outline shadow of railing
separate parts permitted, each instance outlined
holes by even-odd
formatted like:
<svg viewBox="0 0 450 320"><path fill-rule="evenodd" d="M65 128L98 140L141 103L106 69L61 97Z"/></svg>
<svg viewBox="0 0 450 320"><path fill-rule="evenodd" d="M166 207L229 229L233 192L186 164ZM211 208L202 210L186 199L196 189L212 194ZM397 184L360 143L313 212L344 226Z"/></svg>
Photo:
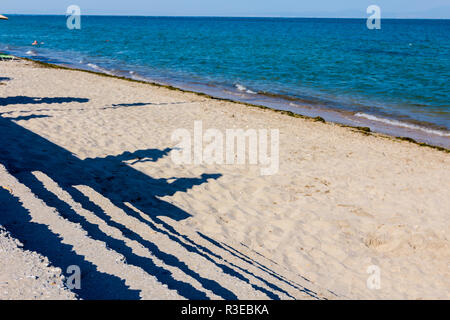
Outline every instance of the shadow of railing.
<svg viewBox="0 0 450 320"><path fill-rule="evenodd" d="M71 245L62 243L62 239L51 231L46 225L33 222L29 211L23 207L18 198L11 195L7 190L0 188L0 204L1 208L0 223L9 231L12 236L20 241L24 244L25 249L36 252L46 257L54 266L60 267L64 273L68 266L73 265L79 266L82 273L83 284L81 290L74 290L78 295L84 299L96 300L97 299L117 299L130 300L139 299L139 291L130 289L125 283L125 281L115 276L104 273L98 271L96 266L90 262L85 260L84 257L75 253Z"/></svg>
<svg viewBox="0 0 450 320"><path fill-rule="evenodd" d="M22 116L14 117L14 121L28 120L40 118L48 118L52 116L46 115L29 115L27 116ZM1 116L1 112L0 114Z"/></svg>
<svg viewBox="0 0 450 320"><path fill-rule="evenodd" d="M57 209L62 216L72 222L80 223L92 238L103 241L112 249L125 256L128 263L138 266L154 276L171 289L177 290L182 296L192 299L207 299L206 293L196 289L187 283L175 280L169 271L155 265L151 259L138 256L122 241L113 238L101 231L98 226L90 223L83 217L77 214L70 206L44 187L40 181L31 173L35 171L41 172L49 177L84 207L89 208L96 205L72 186L87 185L116 204L126 201L147 212L157 209L156 214L164 215L176 220L186 219L190 214L166 202L159 200L157 196L169 195L179 191L186 191L194 185L204 183L211 178L217 178L221 175L202 175L202 178L182 179L182 183L176 183L169 184L166 179L154 179L126 165L122 161L137 157L144 158L148 161L155 161L168 153L171 150L141 150L134 153L127 152L116 157L111 156L100 158L81 160L62 148L7 119L0 118L1 135L5 150L0 155L0 162L4 164L7 170L48 205ZM116 222L101 210L94 210L97 215L110 225L126 231L127 236L141 243L165 263L178 268L200 282L206 288L224 298L231 299L237 297L214 281L203 278L174 256L163 252L155 245L143 239L137 234ZM84 291L76 292L83 298ZM63 270L68 266L60 266Z"/></svg>

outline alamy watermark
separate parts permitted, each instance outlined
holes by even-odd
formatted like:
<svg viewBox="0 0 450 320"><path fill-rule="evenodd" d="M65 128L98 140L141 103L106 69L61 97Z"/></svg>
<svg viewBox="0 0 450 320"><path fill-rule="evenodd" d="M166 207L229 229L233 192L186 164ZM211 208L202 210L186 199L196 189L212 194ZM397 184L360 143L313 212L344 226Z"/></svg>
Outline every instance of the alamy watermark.
<svg viewBox="0 0 450 320"><path fill-rule="evenodd" d="M366 282L367 288L373 290L377 290L381 289L381 270L379 266L375 265L369 265L366 271L370 275L367 280Z"/></svg>
<svg viewBox="0 0 450 320"><path fill-rule="evenodd" d="M366 24L368 29L372 30L375 29L381 29L381 9L379 6L375 5L371 5L366 9L367 14L371 14L370 15L367 20Z"/></svg>
<svg viewBox="0 0 450 320"><path fill-rule="evenodd" d="M67 8L66 13L67 17L68 16L66 24L68 29L72 30L77 29L81 29L81 10L79 6L75 5L71 5Z"/></svg>
<svg viewBox="0 0 450 320"><path fill-rule="evenodd" d="M218 129L210 128L203 132L203 125L202 121L194 121L193 135L188 129L181 128L174 131L171 136L172 142L179 142L171 153L172 162L179 165L186 164L192 164L199 165L203 164L234 165L243 165L247 163L247 154L248 156L248 164L253 165L260 165L260 175L273 175L277 173L279 169L279 129L269 129L226 129L225 134ZM269 144L269 131L270 133L270 147Z"/></svg>
<svg viewBox="0 0 450 320"><path fill-rule="evenodd" d="M71 276L67 277L66 285L70 290L77 289L81 289L81 270L79 266L75 265L70 265L65 272Z"/></svg>

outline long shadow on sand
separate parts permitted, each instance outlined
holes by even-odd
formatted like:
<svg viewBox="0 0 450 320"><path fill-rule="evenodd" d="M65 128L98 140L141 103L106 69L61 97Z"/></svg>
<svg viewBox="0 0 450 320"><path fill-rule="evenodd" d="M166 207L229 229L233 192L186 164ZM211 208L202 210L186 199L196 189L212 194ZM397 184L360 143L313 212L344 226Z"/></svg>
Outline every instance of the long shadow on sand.
<svg viewBox="0 0 450 320"><path fill-rule="evenodd" d="M5 106L13 104L43 104L65 103L76 102L81 103L85 103L90 100L85 98L63 97L47 97L41 98L37 97L17 96L11 96L13 97L0 98L0 106Z"/></svg>
<svg viewBox="0 0 450 320"><path fill-rule="evenodd" d="M211 178L217 178L221 175L204 175L196 179L176 179L170 185L166 179L154 179L126 165L122 161L132 159L154 161L167 154L170 150L142 150L135 153L127 152L117 157L111 157L81 160L62 148L7 119L0 118L0 132L3 146L0 161L8 171L48 205L57 209L63 217L82 226L92 238L105 242L110 248L124 255L128 263L138 266L154 276L160 281L186 298L195 299L207 299L206 294L186 283L174 279L169 271L154 264L152 260L134 254L124 241L114 239L100 230L98 226L90 223L83 217L77 214L70 206L44 187L31 172L38 171L44 173L70 194L86 208L95 206L90 200L73 187L77 185L88 186L109 199L115 204L129 202L144 212L153 212L168 216L175 220L180 220L189 217L188 213L170 204L160 200L155 197L173 194L178 191L185 191L194 186L205 182ZM174 256L163 252L154 244L139 238L133 231L115 222L101 210L95 212L110 225L119 228L130 238L139 240L157 257L167 264L177 267L197 280L206 288L227 299L231 299L237 297L214 281L202 278ZM74 290L82 298L91 299L94 297L84 285L80 291ZM29 243L37 240L32 234L23 234L19 239ZM51 261L64 270L73 262ZM97 288L97 292L106 292L101 288Z"/></svg>
<svg viewBox="0 0 450 320"><path fill-rule="evenodd" d="M46 188L34 175L34 171L42 172L55 182L85 209L93 213L107 224L120 230L124 236L141 244L166 265L174 267L200 283L202 287L225 299L237 299L235 294L215 281L203 277L175 256L165 252L154 243L145 239L139 234L113 219L100 207L74 186L81 185L89 187L129 215L148 225L154 231L164 235L190 252L201 256L219 268L225 273L251 285L256 290L262 292L272 299L279 299L278 292L291 296L284 289L266 279L232 263L227 265L217 261L223 261L222 257L179 232L159 217L166 216L178 222L190 216L187 212L159 198L179 192L185 192L194 186L205 183L210 179L218 179L221 174L204 174L197 178L184 178L156 179L134 169L126 163L153 162L169 154L170 149L161 150L153 149L125 152L120 155L81 160L66 150L15 123L13 118L4 118L0 116L0 135L2 139L0 161L9 172L49 206L56 208L60 215L72 222L79 223L91 238L104 242L108 247L124 256L128 264L138 266L171 289L175 290L182 296L189 299L207 299L205 292L197 289L188 283L174 279L170 271L154 263L152 259L136 255L125 242L112 237L80 215L68 204ZM69 265L77 264L81 267L84 278L82 289L74 290L82 299L138 299L138 294L125 285L123 281L113 276L99 272L95 267L81 257L70 251L70 247L62 244L58 236L51 233L47 226L31 223L28 211L19 206L17 199L12 198L0 221L8 222L6 228L25 244L25 249L29 249L47 256L52 264L66 270ZM315 293L285 279L271 270L257 266L261 271L294 288L315 297ZM251 282L252 277L258 279L270 289L266 289ZM205 239L219 250L225 248L211 239ZM139 212L145 213L151 220L144 219ZM240 257L245 263L254 263ZM90 281L94 277L98 281Z"/></svg>
<svg viewBox="0 0 450 320"><path fill-rule="evenodd" d="M110 107L106 107L103 109L113 108L113 109L117 108L130 107L135 107L150 106L154 106L173 105L178 105L188 103L186 102L179 102L161 103L155 103L150 102L146 103L130 103L114 104Z"/></svg>
<svg viewBox="0 0 450 320"><path fill-rule="evenodd" d="M23 207L18 198L11 195L7 190L0 188L0 203L1 209L0 222L11 234L15 238L19 240L24 244L24 248L38 253L47 257L52 264L59 267L65 272L66 268L71 265L78 265L82 271L83 279L83 289L78 292L80 297L87 299L139 299L139 291L135 290L131 290L125 285L125 281L117 277L103 273L98 271L95 265L90 262L85 260L84 257L77 254L72 250L72 246L62 243L61 238L55 234L45 225L33 222L28 210Z"/></svg>

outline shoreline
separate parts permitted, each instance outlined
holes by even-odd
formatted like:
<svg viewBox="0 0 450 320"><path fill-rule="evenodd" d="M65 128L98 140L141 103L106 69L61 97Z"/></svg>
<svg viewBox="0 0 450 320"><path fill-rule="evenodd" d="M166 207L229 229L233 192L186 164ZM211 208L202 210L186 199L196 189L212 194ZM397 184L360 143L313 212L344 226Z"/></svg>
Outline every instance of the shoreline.
<svg viewBox="0 0 450 320"><path fill-rule="evenodd" d="M424 142L411 137L407 135L395 135L396 130L392 129L387 132L383 132L382 127L371 124L377 128L374 130L369 127L364 125L358 126L351 122L345 121L345 118L340 117L341 121L334 121L326 120L322 117L324 113L335 113L334 117L339 119L339 113L334 110L322 110L322 116L314 116L306 115L296 112L291 109L278 108L260 104L256 104L238 100L210 95L210 94L178 87L168 84L163 84L151 81L133 79L128 77L110 74L103 72L50 63L25 57L20 57L16 56L16 58L33 62L45 67L59 69L74 70L128 81L166 88L172 90L195 94L199 96L216 100L235 103L263 109L266 109L293 117L313 120L323 122L330 122L340 126L355 129L367 135L376 134L381 137L405 141L424 147L428 147L448 153L450 153L450 140L445 144L436 144ZM305 107L303 110L306 111Z"/></svg>
<svg viewBox="0 0 450 320"><path fill-rule="evenodd" d="M411 22L400 23L390 22L385 25L391 32L367 32L366 24L341 23L337 21L328 23L319 18L316 22L275 22L262 18L261 26L272 26L279 34L272 38L266 27L258 29L256 24L243 21L216 23L214 18L206 18L206 23L195 17L185 26L182 18L162 19L124 17L124 27L105 34L97 34L93 31L106 23L114 23L114 17L87 19L86 30L65 34L64 19L30 17L15 18L7 27L0 49L13 55L76 69L89 70L154 83L166 84L188 91L200 92L213 96L292 112L313 117L321 116L326 121L359 127L370 127L372 131L398 137L408 137L423 143L450 149L450 131L447 93L444 88L446 78L441 72L446 63L445 56L437 55L430 65L424 57L432 56L445 38L440 39L438 30L447 26L444 22L429 23ZM237 54L241 47L238 39L228 32L221 33L214 29L219 26L229 26L243 38L249 49ZM407 42L396 42L392 48L384 48L380 39L389 40L404 31ZM20 33L23 22L33 26L29 42L24 42ZM420 38L414 37L422 31L437 35L425 46L421 46ZM137 27L136 39L128 40L127 29ZM317 46L313 40L324 31L324 46ZM230 45L219 54L215 45L223 41ZM356 36L359 41L347 42L345 38ZM36 46L30 45L33 38L41 39ZM297 27L299 32L291 33L284 31ZM374 46L363 45L369 38ZM145 39L146 45L142 47L138 39ZM185 45L191 48L187 53L182 50ZM358 29L357 34L352 35L352 28ZM172 51L171 40L177 49ZM183 26L188 36L183 36ZM50 39L45 34L53 34Z"/></svg>

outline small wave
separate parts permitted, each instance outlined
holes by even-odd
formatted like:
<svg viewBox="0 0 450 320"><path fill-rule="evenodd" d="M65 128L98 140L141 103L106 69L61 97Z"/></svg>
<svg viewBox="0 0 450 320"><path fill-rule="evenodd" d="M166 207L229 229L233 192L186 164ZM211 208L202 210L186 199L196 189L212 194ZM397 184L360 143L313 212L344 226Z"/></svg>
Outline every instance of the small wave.
<svg viewBox="0 0 450 320"><path fill-rule="evenodd" d="M109 75L114 75L113 73L108 70L98 66L92 63L89 63L86 65L93 69L102 73L105 73Z"/></svg>
<svg viewBox="0 0 450 320"><path fill-rule="evenodd" d="M251 94L255 94L257 93L253 91L248 89L244 86L240 84L235 84L235 86L237 89L237 90Z"/></svg>
<svg viewBox="0 0 450 320"><path fill-rule="evenodd" d="M355 116L364 118L372 121L376 121L395 126L417 130L419 130L427 133L445 137L450 137L450 133L444 131L431 129L416 125L408 123L390 119L382 118L367 114L363 113L356 113Z"/></svg>
<svg viewBox="0 0 450 320"><path fill-rule="evenodd" d="M33 50L30 50L25 53L28 55L33 56L37 55L37 52Z"/></svg>
<svg viewBox="0 0 450 320"><path fill-rule="evenodd" d="M140 81L149 82L149 79L146 78L141 76L133 71L128 72L131 74L131 79Z"/></svg>

